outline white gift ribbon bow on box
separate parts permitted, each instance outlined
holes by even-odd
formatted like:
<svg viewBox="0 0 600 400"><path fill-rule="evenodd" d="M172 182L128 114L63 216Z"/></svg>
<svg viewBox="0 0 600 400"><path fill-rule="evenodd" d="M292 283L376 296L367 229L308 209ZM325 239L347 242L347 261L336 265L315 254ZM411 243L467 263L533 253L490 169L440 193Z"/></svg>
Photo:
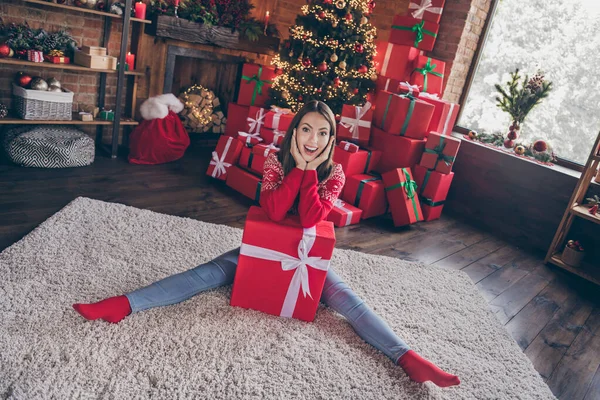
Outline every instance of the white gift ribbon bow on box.
<svg viewBox="0 0 600 400"><path fill-rule="evenodd" d="M420 89L418 85L412 85L408 82L401 82L399 85L406 90L408 90L408 94L413 95L413 91L421 92L420 91Z"/></svg>
<svg viewBox="0 0 600 400"><path fill-rule="evenodd" d="M255 118L251 118L250 116L247 117L247 121L249 126L249 132L252 133L257 133L259 132L261 127L264 123L264 121L263 121L265 117L264 109L260 108L258 112L256 113Z"/></svg>
<svg viewBox="0 0 600 400"><path fill-rule="evenodd" d="M359 150L359 146L353 143L345 141L344 141L340 142L340 144L341 146L343 142L343 148L345 151L349 151L350 148L352 148L357 151Z"/></svg>
<svg viewBox="0 0 600 400"><path fill-rule="evenodd" d="M258 132L253 134L245 132L239 131L238 130L238 135L242 137L246 137L246 141L244 141L248 144L251 144L251 140L252 138L256 138L259 142L264 140L260 137L260 136Z"/></svg>
<svg viewBox="0 0 600 400"><path fill-rule="evenodd" d="M432 0L421 0L421 3L419 4L415 2L410 2L409 9L416 9L411 14L413 18L422 19L425 11L430 12L436 14L442 14L443 8L439 7L433 7Z"/></svg>
<svg viewBox="0 0 600 400"><path fill-rule="evenodd" d="M363 107L355 106L355 118L343 116L342 115L340 124L349 130L352 135L352 139L359 139L359 127L371 128L371 121L367 121L361 120L367 112L371 107L371 103L367 101Z"/></svg>
<svg viewBox="0 0 600 400"><path fill-rule="evenodd" d="M230 147L231 143L234 139L232 137L228 137L223 153L220 158L217 152L215 151L212 152L212 159L209 164L215 166L214 171L213 169L212 177L218 177L226 173L226 167L231 167L232 164L224 162L226 156Z"/></svg>
<svg viewBox="0 0 600 400"><path fill-rule="evenodd" d="M347 213L345 226L350 225L352 220L353 215L353 211L345 207L346 203L340 200L341 199L337 199L334 203L334 207L338 208L343 211Z"/></svg>
<svg viewBox="0 0 600 400"><path fill-rule="evenodd" d="M273 151L278 152L280 149L273 144L272 143L268 145L265 145L265 150L264 148L263 156L266 157L269 155L270 151L271 150L275 150Z"/></svg>
<svg viewBox="0 0 600 400"><path fill-rule="evenodd" d="M271 111L275 113L273 116L273 123L272 128L278 130L279 126L280 120L281 115L287 114L291 114L292 113L290 109L286 109L277 107L275 106L271 106Z"/></svg>
<svg viewBox="0 0 600 400"><path fill-rule="evenodd" d="M443 128L441 133L444 134L449 134L445 131L447 131L454 109L456 105L453 103L449 102L450 106L450 108L445 120ZM431 94L426 92L421 94L420 93L419 98L433 99L432 100L442 101L442 99L436 94ZM453 127L450 128L453 129Z"/></svg>
<svg viewBox="0 0 600 400"><path fill-rule="evenodd" d="M295 270L294 274L288 288L280 314L280 316L291 318L295 309L300 292L301 290L305 298L307 295L312 298L309 285L308 276L308 267L324 271L329 270L330 260L324 259L308 255L312 248L316 239L316 228L312 227L303 229L303 236L298 245L298 257L291 256L277 251L243 243L240 248L240 254L251 257L280 262L282 270L287 271Z"/></svg>

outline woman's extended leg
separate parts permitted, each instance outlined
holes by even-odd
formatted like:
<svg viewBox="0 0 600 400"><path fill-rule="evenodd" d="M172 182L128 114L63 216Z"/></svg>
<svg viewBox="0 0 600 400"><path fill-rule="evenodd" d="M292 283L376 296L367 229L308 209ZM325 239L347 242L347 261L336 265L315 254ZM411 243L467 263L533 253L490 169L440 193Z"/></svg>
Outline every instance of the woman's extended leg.
<svg viewBox="0 0 600 400"><path fill-rule="evenodd" d="M174 304L185 300L201 292L233 283L239 255L239 247L221 255L215 259L184 272L167 277L161 280L122 296L112 297L93 304L73 304L74 309L87 319L93 320L101 318L109 322L117 323L129 314L154 307Z"/></svg>
<svg viewBox="0 0 600 400"><path fill-rule="evenodd" d="M459 377L445 372L410 349L408 345L392 331L388 324L367 306L341 279L334 271L329 269L321 299L323 303L342 315L346 318L357 333L361 338L381 351L395 363L401 366L413 381L424 382L430 380L439 386L444 387L460 384Z"/></svg>

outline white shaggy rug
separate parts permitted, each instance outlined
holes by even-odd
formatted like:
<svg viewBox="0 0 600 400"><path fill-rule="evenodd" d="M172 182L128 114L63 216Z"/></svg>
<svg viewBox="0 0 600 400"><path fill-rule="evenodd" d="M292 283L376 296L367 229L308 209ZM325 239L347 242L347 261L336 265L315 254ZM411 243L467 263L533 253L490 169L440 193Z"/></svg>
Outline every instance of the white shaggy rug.
<svg viewBox="0 0 600 400"><path fill-rule="evenodd" d="M275 399L301 398L308 399L545 399L554 398L525 355L489 310L466 274L347 250L335 250L332 266L415 350L463 380L459 387L440 389L431 384L415 384L385 356L362 341L342 317L322 306L312 324L228 306L230 287L206 292L178 305L153 309L130 316L118 325L86 321L71 308L73 302L93 301L130 291L173 273L193 267L239 245L242 236L239 229L79 197L18 242L0 254L0 399Z"/></svg>

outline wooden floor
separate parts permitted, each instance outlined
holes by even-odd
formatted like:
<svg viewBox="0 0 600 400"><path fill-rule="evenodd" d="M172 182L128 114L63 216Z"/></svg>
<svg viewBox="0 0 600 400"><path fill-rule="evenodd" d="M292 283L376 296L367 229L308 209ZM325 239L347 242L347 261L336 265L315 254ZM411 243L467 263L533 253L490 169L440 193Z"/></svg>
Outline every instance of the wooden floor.
<svg viewBox="0 0 600 400"><path fill-rule="evenodd" d="M561 399L600 399L600 289L553 267L544 266L542 255L529 253L495 236L451 215L451 210L445 210L446 214L439 220L399 229L393 228L390 220L385 218L366 220L359 225L337 230L338 247L422 262L450 269L461 269L469 275L494 312L526 354L557 397ZM100 154L92 166L74 169L52 170L19 168L11 165L5 160L0 161L0 251L12 244L78 196L125 204L158 212L243 228L246 211L252 202L219 182L212 181L204 175L210 152L194 143L183 160L160 166L131 166L122 158L112 160Z"/></svg>

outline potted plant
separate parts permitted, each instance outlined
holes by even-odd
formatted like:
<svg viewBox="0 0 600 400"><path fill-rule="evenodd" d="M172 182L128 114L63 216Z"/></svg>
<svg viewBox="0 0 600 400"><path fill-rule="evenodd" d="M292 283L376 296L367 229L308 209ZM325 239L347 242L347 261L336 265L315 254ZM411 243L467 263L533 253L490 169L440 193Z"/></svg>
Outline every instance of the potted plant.
<svg viewBox="0 0 600 400"><path fill-rule="evenodd" d="M600 198L598 195L594 195L594 196L590 198L586 198L587 204L585 204L589 206L588 212L593 215L596 215L598 211L599 205L600 207Z"/></svg>
<svg viewBox="0 0 600 400"><path fill-rule="evenodd" d="M584 249L580 242L576 240L569 240L566 245L561 257L562 261L566 264L574 267L578 267L581 263L584 257L585 253Z"/></svg>

